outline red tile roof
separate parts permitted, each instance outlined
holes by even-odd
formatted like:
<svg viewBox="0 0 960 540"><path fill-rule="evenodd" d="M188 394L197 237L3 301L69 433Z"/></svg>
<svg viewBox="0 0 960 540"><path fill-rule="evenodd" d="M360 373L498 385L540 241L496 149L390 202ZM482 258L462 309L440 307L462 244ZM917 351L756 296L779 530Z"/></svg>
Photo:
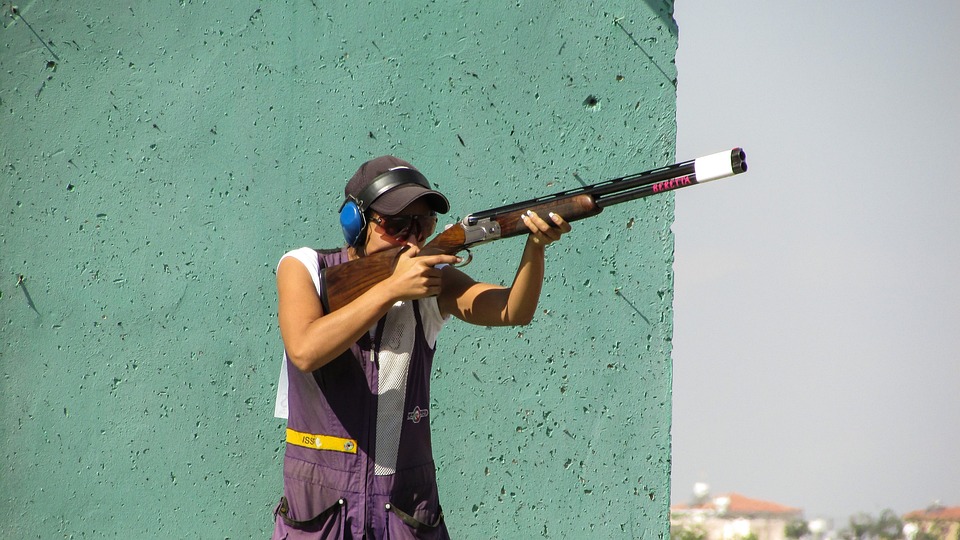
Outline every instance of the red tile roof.
<svg viewBox="0 0 960 540"><path fill-rule="evenodd" d="M728 493L728 494L712 497L703 503L692 505L676 505L671 508L678 511L689 510L708 510L717 511L721 510L719 500L725 498L729 501L724 512L728 515L753 515L762 514L766 515L783 514L802 514L802 509L783 505L772 502L749 498L737 493Z"/></svg>
<svg viewBox="0 0 960 540"><path fill-rule="evenodd" d="M757 513L774 514L790 514L803 512L800 508L791 507L771 502L748 498L742 495L735 493L731 493L727 495L730 499L730 504L728 507L728 512L740 514L753 514Z"/></svg>
<svg viewBox="0 0 960 540"><path fill-rule="evenodd" d="M923 510L918 510L910 512L904 516L904 520L947 521L960 521L960 507L934 507Z"/></svg>

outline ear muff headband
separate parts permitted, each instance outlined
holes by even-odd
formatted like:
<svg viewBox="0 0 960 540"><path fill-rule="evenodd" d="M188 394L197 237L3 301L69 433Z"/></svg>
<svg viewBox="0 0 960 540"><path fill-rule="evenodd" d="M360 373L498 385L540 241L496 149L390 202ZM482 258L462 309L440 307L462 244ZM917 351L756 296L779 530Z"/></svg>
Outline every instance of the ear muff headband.
<svg viewBox="0 0 960 540"><path fill-rule="evenodd" d="M372 203L379 197L391 189L403 184L414 183L430 189L429 181L418 171L404 167L398 167L379 175L356 196L349 195L342 205L338 215L345 239L349 246L355 247L363 236L367 224L366 213Z"/></svg>

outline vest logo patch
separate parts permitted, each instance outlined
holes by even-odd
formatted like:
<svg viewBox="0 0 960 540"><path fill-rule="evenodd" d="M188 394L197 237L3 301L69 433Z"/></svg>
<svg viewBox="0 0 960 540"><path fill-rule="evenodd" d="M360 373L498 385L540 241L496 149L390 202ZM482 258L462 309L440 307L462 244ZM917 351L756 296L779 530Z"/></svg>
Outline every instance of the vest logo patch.
<svg viewBox="0 0 960 540"><path fill-rule="evenodd" d="M420 423L421 419L425 418L429 416L429 409L422 409L417 405L414 410L407 414L406 418L414 423Z"/></svg>

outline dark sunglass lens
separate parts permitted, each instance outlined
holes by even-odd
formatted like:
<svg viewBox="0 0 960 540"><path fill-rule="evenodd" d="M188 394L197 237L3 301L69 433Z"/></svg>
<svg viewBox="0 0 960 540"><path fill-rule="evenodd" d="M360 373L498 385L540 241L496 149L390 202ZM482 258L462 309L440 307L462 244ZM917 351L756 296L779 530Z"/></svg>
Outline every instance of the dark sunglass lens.
<svg viewBox="0 0 960 540"><path fill-rule="evenodd" d="M420 229L422 233L422 237L425 238L431 236L434 232L436 228L437 220L436 216L420 216L417 221Z"/></svg>
<svg viewBox="0 0 960 540"><path fill-rule="evenodd" d="M380 217L377 223L382 226L386 234L395 237L404 237L409 236L414 231L421 240L432 235L436 228L437 220L436 215L404 215L400 216Z"/></svg>
<svg viewBox="0 0 960 540"><path fill-rule="evenodd" d="M388 235L395 236L405 235L409 231L412 221L412 217L404 216L395 216L385 219L384 228Z"/></svg>

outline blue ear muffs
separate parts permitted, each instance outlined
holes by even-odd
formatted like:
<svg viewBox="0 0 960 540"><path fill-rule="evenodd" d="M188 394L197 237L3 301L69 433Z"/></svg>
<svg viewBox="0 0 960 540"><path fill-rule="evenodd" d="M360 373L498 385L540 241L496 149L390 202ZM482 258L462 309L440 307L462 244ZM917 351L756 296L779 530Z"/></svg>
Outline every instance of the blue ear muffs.
<svg viewBox="0 0 960 540"><path fill-rule="evenodd" d="M353 199L346 200L341 208L339 215L340 224L346 241L349 246L355 247L358 243L366 226L366 220L363 212Z"/></svg>

